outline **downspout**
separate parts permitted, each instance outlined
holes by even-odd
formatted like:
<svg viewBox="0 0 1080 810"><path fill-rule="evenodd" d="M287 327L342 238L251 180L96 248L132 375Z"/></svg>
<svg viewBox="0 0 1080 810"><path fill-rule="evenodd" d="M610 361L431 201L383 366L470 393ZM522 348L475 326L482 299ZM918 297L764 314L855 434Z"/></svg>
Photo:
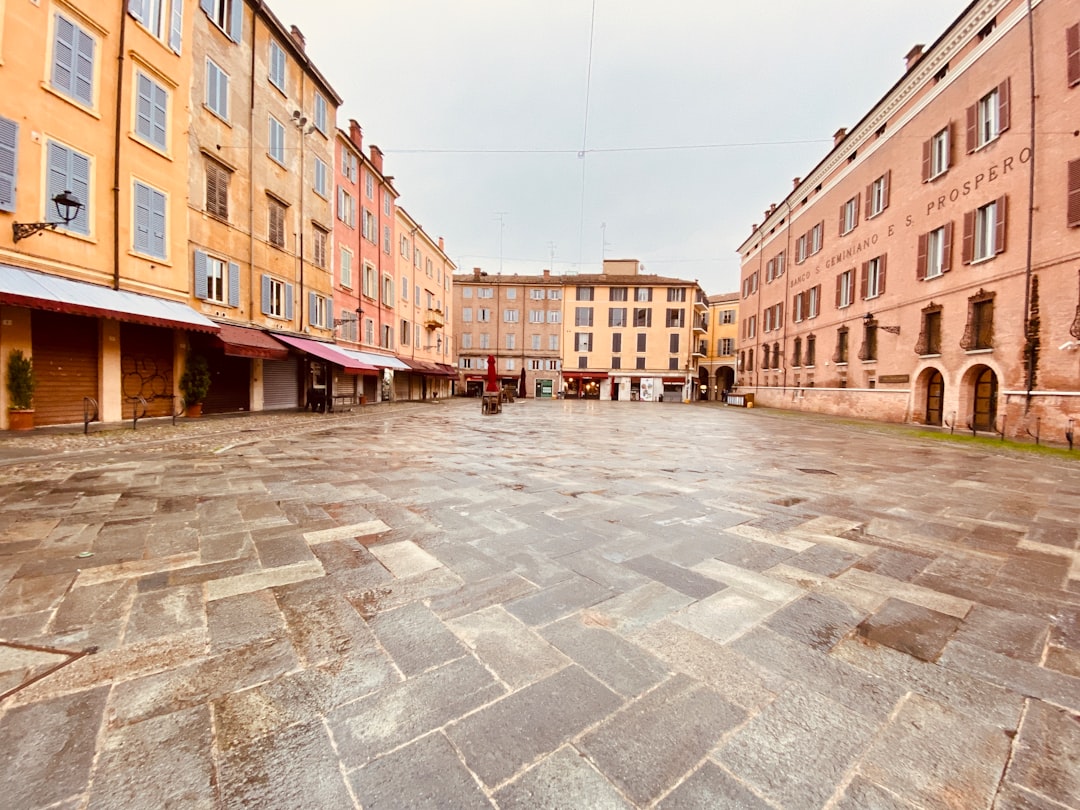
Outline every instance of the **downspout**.
<svg viewBox="0 0 1080 810"><path fill-rule="evenodd" d="M120 261L120 241L121 201L120 197L121 169L120 163L121 153L122 117L124 90L124 54L126 27L128 15L126 1L122 5L119 35L117 90L114 147L113 226L113 290L119 290L121 274Z"/></svg>
<svg viewBox="0 0 1080 810"><path fill-rule="evenodd" d="M1033 233L1036 151L1036 88L1034 32L1032 0L1027 0L1027 15L1029 42L1030 110L1030 131L1029 194L1025 278L1024 313L1024 321L1026 372L1026 389L1025 412L1029 410L1032 402L1032 391L1035 386L1036 378L1039 337L1037 331L1032 335L1032 291Z"/></svg>
<svg viewBox="0 0 1080 810"><path fill-rule="evenodd" d="M787 306L788 281L783 283L783 305L782 310L784 317L784 323L782 337L783 353L785 358L782 379L782 387L787 388L787 380L790 363L789 351L787 341L789 324L794 314ZM784 203L787 209L785 222L784 277L787 274L790 257L790 240L791 232L790 228L791 206L789 201L785 199Z"/></svg>
<svg viewBox="0 0 1080 810"><path fill-rule="evenodd" d="M758 341L763 333L763 321L761 317L761 303L764 283L763 279L765 243L764 223L759 231L760 236L759 247L759 268L756 272L756 306L754 328L754 342ZM760 387L759 381L761 377L760 371L761 369L762 353L758 351L754 369L754 387Z"/></svg>
<svg viewBox="0 0 1080 810"><path fill-rule="evenodd" d="M248 149L249 161L248 175L249 179L249 270L250 274L249 289L249 318L254 321L256 280L257 276L255 263L256 259L255 210L255 174L254 170L255 154L254 144L255 122L255 94L256 42L258 10L261 6L261 1L254 4L251 28L251 60L249 72L249 136L252 147Z"/></svg>
<svg viewBox="0 0 1080 810"><path fill-rule="evenodd" d="M302 70L301 75L299 108L301 113L298 130L300 145L300 170L299 219L298 242L299 278L299 314L298 331L304 331L305 278L304 261L304 196L305 140L306 136L303 109L306 71Z"/></svg>

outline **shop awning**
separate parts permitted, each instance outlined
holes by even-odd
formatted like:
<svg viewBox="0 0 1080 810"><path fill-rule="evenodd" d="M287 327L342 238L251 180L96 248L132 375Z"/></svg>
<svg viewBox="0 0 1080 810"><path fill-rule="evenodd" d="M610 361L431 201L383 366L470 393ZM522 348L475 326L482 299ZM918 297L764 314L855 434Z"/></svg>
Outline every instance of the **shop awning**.
<svg viewBox="0 0 1080 810"><path fill-rule="evenodd" d="M563 377L571 379L575 378L590 379L606 379L609 375L605 372L581 372L563 371Z"/></svg>
<svg viewBox="0 0 1080 810"><path fill-rule="evenodd" d="M225 354L230 356L281 360L288 358L288 349L283 346L262 330L229 324L219 323L220 332L215 336L223 348Z"/></svg>
<svg viewBox="0 0 1080 810"><path fill-rule="evenodd" d="M340 349L333 345L308 339L276 334L273 334L274 339L313 356L342 367L347 373L356 374L379 371L374 366L361 362L346 354Z"/></svg>
<svg viewBox="0 0 1080 810"><path fill-rule="evenodd" d="M2 264L0 268L0 304L92 317L108 318L128 322L211 333L219 332L219 326L183 303L138 293L105 287Z"/></svg>
<svg viewBox="0 0 1080 810"><path fill-rule="evenodd" d="M359 361L381 369L387 368L397 370L409 370L408 366L396 357L392 356L346 348L338 346L338 350L343 352Z"/></svg>
<svg viewBox="0 0 1080 810"><path fill-rule="evenodd" d="M445 376L452 378L457 378L458 374L457 370L455 367L445 364L436 363L435 365L437 369L441 370Z"/></svg>
<svg viewBox="0 0 1080 810"><path fill-rule="evenodd" d="M685 377L663 377L663 384L685 384L687 381Z"/></svg>

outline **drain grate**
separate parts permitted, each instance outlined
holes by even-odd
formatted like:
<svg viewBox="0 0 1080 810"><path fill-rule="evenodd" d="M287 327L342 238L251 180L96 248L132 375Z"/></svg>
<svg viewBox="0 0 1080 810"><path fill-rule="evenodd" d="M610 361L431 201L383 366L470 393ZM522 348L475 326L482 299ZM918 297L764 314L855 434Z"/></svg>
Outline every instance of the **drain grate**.
<svg viewBox="0 0 1080 810"><path fill-rule="evenodd" d="M836 475L836 473L825 469L805 468L798 468L800 472L809 474L828 475Z"/></svg>
<svg viewBox="0 0 1080 810"><path fill-rule="evenodd" d="M97 651L96 646L79 651L64 650L0 640L0 672L7 674L23 672L23 676L18 684L8 689L0 695L2 701L59 670L78 659Z"/></svg>

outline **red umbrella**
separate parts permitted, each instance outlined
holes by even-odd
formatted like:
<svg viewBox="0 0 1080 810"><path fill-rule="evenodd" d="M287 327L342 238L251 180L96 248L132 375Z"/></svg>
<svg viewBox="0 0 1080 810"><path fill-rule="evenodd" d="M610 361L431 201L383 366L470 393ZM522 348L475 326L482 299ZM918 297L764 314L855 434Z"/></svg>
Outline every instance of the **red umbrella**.
<svg viewBox="0 0 1080 810"><path fill-rule="evenodd" d="M487 376L485 388L485 392L499 392L499 387L497 377L497 370L495 356L489 355L487 359Z"/></svg>

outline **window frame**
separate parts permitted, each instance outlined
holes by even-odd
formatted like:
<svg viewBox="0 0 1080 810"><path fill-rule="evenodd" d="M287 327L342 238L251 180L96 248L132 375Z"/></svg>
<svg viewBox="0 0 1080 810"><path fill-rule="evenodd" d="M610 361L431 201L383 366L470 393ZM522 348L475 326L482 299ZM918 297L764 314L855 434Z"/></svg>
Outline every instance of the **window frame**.
<svg viewBox="0 0 1080 810"><path fill-rule="evenodd" d="M207 56L205 61L206 69L204 107L223 121L229 123L229 91L231 82L229 74L220 67L214 60ZM211 85L216 73L216 78L213 94L218 103L216 107L211 96Z"/></svg>
<svg viewBox="0 0 1080 810"><path fill-rule="evenodd" d="M287 95L287 77L286 64L287 60L285 51L275 39L270 39L268 54L268 81L282 93Z"/></svg>
<svg viewBox="0 0 1080 810"><path fill-rule="evenodd" d="M285 167L285 151L286 131L284 125L272 114L268 114L268 146L267 153L269 157L283 167Z"/></svg>

